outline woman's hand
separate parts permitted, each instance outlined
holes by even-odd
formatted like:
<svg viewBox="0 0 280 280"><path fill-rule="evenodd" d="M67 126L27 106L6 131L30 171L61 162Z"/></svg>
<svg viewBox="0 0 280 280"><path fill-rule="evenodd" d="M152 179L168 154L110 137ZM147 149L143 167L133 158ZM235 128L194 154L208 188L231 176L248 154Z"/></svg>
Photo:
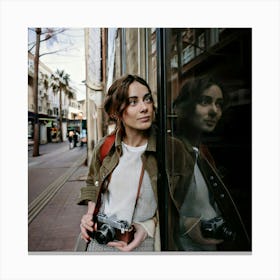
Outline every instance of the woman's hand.
<svg viewBox="0 0 280 280"><path fill-rule="evenodd" d="M95 203L90 201L88 203L88 210L86 214L82 216L80 227L81 231L81 238L87 242L89 242L90 238L89 234L88 236L88 231L91 232L95 231L97 226L96 223L94 226L94 222L92 220L95 207Z"/></svg>
<svg viewBox="0 0 280 280"><path fill-rule="evenodd" d="M135 223L134 226L136 231L135 231L134 235L134 239L128 244L126 242L122 241L116 241L110 242L106 245L114 247L120 250L120 251L127 252L131 251L141 245L142 242L146 239L148 235L145 229L139 224Z"/></svg>

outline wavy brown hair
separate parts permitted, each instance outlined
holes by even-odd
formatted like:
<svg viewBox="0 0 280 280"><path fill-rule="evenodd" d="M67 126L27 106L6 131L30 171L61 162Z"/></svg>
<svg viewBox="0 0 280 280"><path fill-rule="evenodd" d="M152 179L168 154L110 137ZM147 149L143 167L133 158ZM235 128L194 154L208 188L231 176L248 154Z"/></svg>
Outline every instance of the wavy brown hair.
<svg viewBox="0 0 280 280"><path fill-rule="evenodd" d="M228 100L226 92L221 82L217 80L210 76L204 75L206 76L201 76L194 79L184 84L180 91L178 96L173 103L173 109L177 112L183 112L184 118L191 118L195 111L195 107L204 91L209 88L213 85L217 85L222 91L224 102L224 106L227 104Z"/></svg>
<svg viewBox="0 0 280 280"><path fill-rule="evenodd" d="M139 76L135 75L128 74L116 80L111 85L105 98L104 105L104 109L108 116L110 121L114 121L119 129L123 129L121 119L123 112L128 105L128 100L129 94L128 96L129 87L134 81L138 82L146 87L147 87L149 93L151 93L151 90L148 84L144 79Z"/></svg>

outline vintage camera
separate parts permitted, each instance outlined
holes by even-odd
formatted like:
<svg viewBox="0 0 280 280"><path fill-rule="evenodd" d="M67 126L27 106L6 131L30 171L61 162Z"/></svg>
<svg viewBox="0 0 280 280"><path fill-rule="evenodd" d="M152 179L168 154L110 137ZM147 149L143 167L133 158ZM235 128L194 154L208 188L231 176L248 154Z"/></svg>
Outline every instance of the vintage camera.
<svg viewBox="0 0 280 280"><path fill-rule="evenodd" d="M97 215L97 228L98 228L94 235L94 236L96 240L99 244L106 244L111 241L115 239L124 241L128 243L133 239L134 235L134 227L129 225L127 221L119 220L117 220L111 217L110 218L104 214L101 213Z"/></svg>
<svg viewBox="0 0 280 280"><path fill-rule="evenodd" d="M208 220L202 220L201 223L201 230L203 237L208 238L221 239L225 241L234 241L236 237L236 233L227 222L226 223L222 217L215 217L215 218Z"/></svg>

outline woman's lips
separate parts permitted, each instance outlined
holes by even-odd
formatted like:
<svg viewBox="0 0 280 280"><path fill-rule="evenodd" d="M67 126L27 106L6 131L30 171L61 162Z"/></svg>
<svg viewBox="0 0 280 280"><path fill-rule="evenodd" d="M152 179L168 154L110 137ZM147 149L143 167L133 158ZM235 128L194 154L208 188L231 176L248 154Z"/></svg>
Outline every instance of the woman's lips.
<svg viewBox="0 0 280 280"><path fill-rule="evenodd" d="M206 124L211 126L216 125L216 121L214 120L205 120L205 122Z"/></svg>
<svg viewBox="0 0 280 280"><path fill-rule="evenodd" d="M150 121L150 117L148 116L144 117L142 117L138 119L138 120L142 122L146 122Z"/></svg>

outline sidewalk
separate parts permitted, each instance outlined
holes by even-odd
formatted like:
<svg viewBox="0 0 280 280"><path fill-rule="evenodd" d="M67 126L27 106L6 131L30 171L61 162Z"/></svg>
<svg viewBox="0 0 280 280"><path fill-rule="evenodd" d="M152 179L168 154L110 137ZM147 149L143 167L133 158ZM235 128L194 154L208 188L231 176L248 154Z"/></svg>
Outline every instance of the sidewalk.
<svg viewBox="0 0 280 280"><path fill-rule="evenodd" d="M88 206L83 206L77 205L78 198L80 192L80 188L84 186L88 171L88 166L81 164L81 160L86 154L86 147L81 148L79 147L70 151L69 152L68 143L62 142L64 143L51 143L44 145L40 145L40 152L41 156L33 158L31 153L29 160L30 168L35 168L38 164L38 169L43 170L42 166L47 166L48 169L50 164L55 168L54 163L50 160L51 163L46 159L54 157L61 163L58 168L62 168L61 165L65 166L68 162L66 157L70 154L81 153L81 156L74 162L72 162L72 165L78 164L73 170L76 170L67 179L51 199L29 224L28 231L28 251L33 253L44 252L73 252L80 230L79 226L82 215L86 212ZM55 155L60 151L62 156L58 157ZM43 180L43 176L39 176L40 180ZM65 176L63 172L61 177ZM66 170L70 170L68 166Z"/></svg>

